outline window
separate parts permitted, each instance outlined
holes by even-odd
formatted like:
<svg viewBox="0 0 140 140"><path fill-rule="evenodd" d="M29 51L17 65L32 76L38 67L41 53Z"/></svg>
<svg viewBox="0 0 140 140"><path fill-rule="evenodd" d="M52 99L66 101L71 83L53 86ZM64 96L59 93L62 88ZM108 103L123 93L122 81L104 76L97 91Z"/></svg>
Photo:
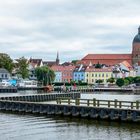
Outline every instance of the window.
<svg viewBox="0 0 140 140"><path fill-rule="evenodd" d="M102 77L104 77L104 74L102 74Z"/></svg>
<svg viewBox="0 0 140 140"><path fill-rule="evenodd" d="M108 77L108 74L106 74L106 77Z"/></svg>
<svg viewBox="0 0 140 140"><path fill-rule="evenodd" d="M7 74L5 74L5 78L7 78Z"/></svg>
<svg viewBox="0 0 140 140"><path fill-rule="evenodd" d="M92 74L92 77L94 77L94 74Z"/></svg>
<svg viewBox="0 0 140 140"><path fill-rule="evenodd" d="M95 77L97 77L97 74L95 74Z"/></svg>
<svg viewBox="0 0 140 140"><path fill-rule="evenodd" d="M99 76L100 78L100 73Z"/></svg>
<svg viewBox="0 0 140 140"><path fill-rule="evenodd" d="M88 73L87 76L88 78Z"/></svg>

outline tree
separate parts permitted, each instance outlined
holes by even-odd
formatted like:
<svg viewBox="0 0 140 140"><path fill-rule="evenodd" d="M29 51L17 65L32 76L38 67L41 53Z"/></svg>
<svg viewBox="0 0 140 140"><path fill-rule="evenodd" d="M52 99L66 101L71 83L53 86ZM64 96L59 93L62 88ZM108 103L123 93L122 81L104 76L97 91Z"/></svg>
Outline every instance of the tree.
<svg viewBox="0 0 140 140"><path fill-rule="evenodd" d="M99 64L99 61L95 66L95 68L102 68L102 66L103 65Z"/></svg>
<svg viewBox="0 0 140 140"><path fill-rule="evenodd" d="M5 68L7 70L11 73L13 69L14 65L12 60L8 54L0 54L0 68Z"/></svg>
<svg viewBox="0 0 140 140"><path fill-rule="evenodd" d="M122 87L124 84L124 79L123 78L119 78L118 80L117 78L116 85L119 85L117 86Z"/></svg>
<svg viewBox="0 0 140 140"><path fill-rule="evenodd" d="M136 76L135 78L134 76L134 83L137 83L135 84L140 83L140 76Z"/></svg>
<svg viewBox="0 0 140 140"><path fill-rule="evenodd" d="M124 79L129 81L129 84L133 84L134 82L134 77L125 77Z"/></svg>
<svg viewBox="0 0 140 140"><path fill-rule="evenodd" d="M79 60L72 60L71 63L73 63L75 66L78 61Z"/></svg>
<svg viewBox="0 0 140 140"><path fill-rule="evenodd" d="M107 82L112 83L116 82L115 81L115 78L112 77L108 79Z"/></svg>
<svg viewBox="0 0 140 140"><path fill-rule="evenodd" d="M28 67L27 59L26 59L23 57L22 57L17 60L18 62L18 72L17 73L21 75L23 79L28 78L29 74Z"/></svg>
<svg viewBox="0 0 140 140"><path fill-rule="evenodd" d="M37 67L35 70L35 71L37 78L38 81L43 83L44 87L45 86L52 83L54 80L55 79L55 75L54 71L50 69L50 68L46 66L41 66L43 67Z"/></svg>
<svg viewBox="0 0 140 140"><path fill-rule="evenodd" d="M103 80L99 79L100 80L96 80L96 83L100 84L103 83Z"/></svg>
<svg viewBox="0 0 140 140"><path fill-rule="evenodd" d="M124 79L124 85L127 86L129 85L129 80L128 79Z"/></svg>

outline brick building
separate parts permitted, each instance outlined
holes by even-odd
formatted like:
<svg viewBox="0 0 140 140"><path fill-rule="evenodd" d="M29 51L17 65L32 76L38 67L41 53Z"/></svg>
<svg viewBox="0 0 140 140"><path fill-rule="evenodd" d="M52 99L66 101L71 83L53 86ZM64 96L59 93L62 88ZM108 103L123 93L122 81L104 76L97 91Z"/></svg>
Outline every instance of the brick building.
<svg viewBox="0 0 140 140"><path fill-rule="evenodd" d="M138 29L138 33L134 38L132 44L132 53L128 54L89 54L87 55L79 61L78 60L77 64L82 64L89 65L90 63L93 64L97 64L97 63L109 65L112 66L110 65L115 65L122 62L122 61L126 61L131 65L133 65L139 62L140 62L140 26Z"/></svg>

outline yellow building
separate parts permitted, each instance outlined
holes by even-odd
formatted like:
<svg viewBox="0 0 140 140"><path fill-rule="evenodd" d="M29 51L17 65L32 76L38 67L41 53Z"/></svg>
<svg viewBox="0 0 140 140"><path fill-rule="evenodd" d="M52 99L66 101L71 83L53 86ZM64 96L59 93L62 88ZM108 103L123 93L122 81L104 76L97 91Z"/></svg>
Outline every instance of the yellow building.
<svg viewBox="0 0 140 140"><path fill-rule="evenodd" d="M103 69L89 67L86 69L85 76L85 82L89 83L87 84L92 84L96 83L96 81L100 79L101 80L103 80L103 84L106 84L108 79L112 77L112 69L110 68L101 68Z"/></svg>

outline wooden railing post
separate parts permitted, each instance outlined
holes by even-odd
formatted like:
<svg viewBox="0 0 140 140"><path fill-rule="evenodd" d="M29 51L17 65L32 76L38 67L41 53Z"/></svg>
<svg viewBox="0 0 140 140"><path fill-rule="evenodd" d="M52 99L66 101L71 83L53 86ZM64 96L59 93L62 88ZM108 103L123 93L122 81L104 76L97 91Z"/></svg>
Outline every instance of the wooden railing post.
<svg viewBox="0 0 140 140"><path fill-rule="evenodd" d="M100 104L99 100L97 100L97 101L97 105L99 108Z"/></svg>
<svg viewBox="0 0 140 140"><path fill-rule="evenodd" d="M56 101L57 103L58 104L59 104L59 100L58 97Z"/></svg>
<svg viewBox="0 0 140 140"><path fill-rule="evenodd" d="M136 101L136 109L139 109L139 101Z"/></svg>
<svg viewBox="0 0 140 140"><path fill-rule="evenodd" d="M133 109L133 102L131 102L131 109Z"/></svg>
<svg viewBox="0 0 140 140"><path fill-rule="evenodd" d="M122 108L122 101L119 101L119 108Z"/></svg>
<svg viewBox="0 0 140 140"><path fill-rule="evenodd" d="M93 106L96 107L96 98L93 98Z"/></svg>
<svg viewBox="0 0 140 140"><path fill-rule="evenodd" d="M61 98L59 98L59 104L61 104Z"/></svg>
<svg viewBox="0 0 140 140"><path fill-rule="evenodd" d="M110 108L110 101L108 101L108 108Z"/></svg>
<svg viewBox="0 0 140 140"><path fill-rule="evenodd" d="M87 106L91 105L90 104L89 98L87 101Z"/></svg>
<svg viewBox="0 0 140 140"><path fill-rule="evenodd" d="M68 103L70 106L70 98L68 98Z"/></svg>
<svg viewBox="0 0 140 140"><path fill-rule="evenodd" d="M114 101L114 108L117 108L117 102L118 102L116 98Z"/></svg>
<svg viewBox="0 0 140 140"><path fill-rule="evenodd" d="M80 99L78 98L76 99L75 100L75 105L79 105L80 103Z"/></svg>

